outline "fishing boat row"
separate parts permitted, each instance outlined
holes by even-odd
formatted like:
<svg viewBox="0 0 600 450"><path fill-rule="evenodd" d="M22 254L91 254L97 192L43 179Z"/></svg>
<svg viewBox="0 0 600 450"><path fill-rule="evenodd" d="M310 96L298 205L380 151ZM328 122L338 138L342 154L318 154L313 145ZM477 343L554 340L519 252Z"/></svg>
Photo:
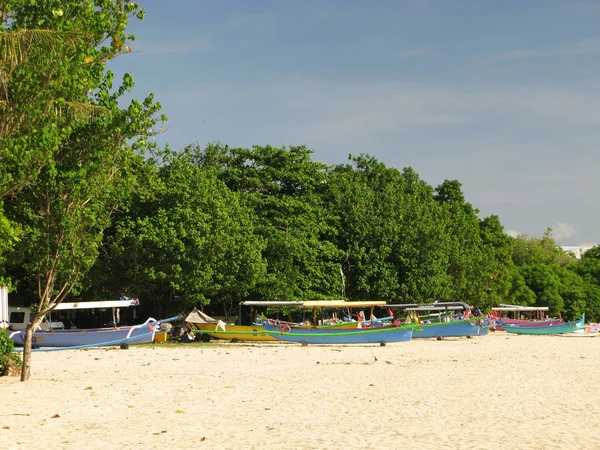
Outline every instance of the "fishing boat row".
<svg viewBox="0 0 600 450"><path fill-rule="evenodd" d="M487 334L489 327L494 323L488 318L470 316L471 306L461 302L453 302L424 305L409 304L401 305L389 305L383 301L372 301L354 302L338 300L334 301L279 302L261 302L251 301L242 303L243 306L254 307L263 306L292 308L302 310L312 310L313 321L296 322L268 319L258 316L251 325L230 325L220 320L214 319L199 311L193 311L186 319L193 333L197 333L204 342L214 339L222 339L236 341L280 341L304 344L362 344L404 342L417 338L473 337ZM317 309L334 310L343 310L343 319L338 319L335 315L325 320L317 320ZM377 307L388 309L388 316L376 318L372 310ZM352 310L371 308L371 314L367 320L362 310L354 316ZM402 311L405 315L402 321L394 313L393 309ZM430 315L422 315L425 311Z"/></svg>
<svg viewBox="0 0 600 450"><path fill-rule="evenodd" d="M412 339L442 339L450 337L464 337L469 338L486 335L491 330L502 329L510 334L523 335L555 335L572 333L584 328L584 316L577 320L569 322L558 319L526 320L522 314L519 319L502 316L508 309L518 309L521 314L526 311L523 307L507 306L485 316L478 312L473 315L473 308L462 302L437 302L429 304L388 304L384 301L370 301L320 300L319 301L275 302L248 301L241 303L240 307L250 308L252 319L250 325L228 324L222 320L213 318L198 310L194 310L185 318L186 328L204 342L214 339L236 341L289 342L303 344L380 344L406 342ZM138 301L127 300L68 303L59 304L56 310L102 308L112 310L113 317L112 326L100 328L82 329L67 329L58 327L50 321L46 323L44 329L35 330L32 339L33 348L81 348L99 346L141 344L159 341L158 336L166 337L163 324L180 319L176 317L160 320L150 318L138 325L117 326L119 309L139 305ZM283 310L290 317L292 311L301 314L300 320L269 319L262 314L254 314L254 307ZM9 335L18 346L24 345L27 330L23 328L12 331ZM386 313L382 317L375 317L375 308Z"/></svg>

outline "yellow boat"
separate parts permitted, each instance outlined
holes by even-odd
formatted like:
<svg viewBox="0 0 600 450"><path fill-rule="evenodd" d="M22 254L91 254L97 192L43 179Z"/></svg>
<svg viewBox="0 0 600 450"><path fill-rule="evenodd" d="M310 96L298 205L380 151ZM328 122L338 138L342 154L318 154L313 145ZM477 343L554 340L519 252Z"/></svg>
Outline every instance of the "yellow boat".
<svg viewBox="0 0 600 450"><path fill-rule="evenodd" d="M253 326L225 324L223 321L215 319L197 310L193 310L185 319L190 329L193 333L199 333L203 342L208 342L212 338L233 341L276 341L278 340L265 333L262 326L252 325Z"/></svg>
<svg viewBox="0 0 600 450"><path fill-rule="evenodd" d="M254 325L250 326L240 325L224 325L224 330L218 324L210 323L204 323L200 324L196 324L197 328L192 330L192 332L199 333L201 334L201 341L206 342L210 341L204 337L234 341L276 341L278 340L265 333L262 326Z"/></svg>

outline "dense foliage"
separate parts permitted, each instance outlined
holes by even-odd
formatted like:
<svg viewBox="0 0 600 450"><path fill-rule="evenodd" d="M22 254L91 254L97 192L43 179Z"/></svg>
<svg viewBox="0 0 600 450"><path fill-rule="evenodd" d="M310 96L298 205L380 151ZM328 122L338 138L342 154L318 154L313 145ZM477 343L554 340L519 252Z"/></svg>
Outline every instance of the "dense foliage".
<svg viewBox="0 0 600 450"><path fill-rule="evenodd" d="M484 309L500 303L548 306L552 315L577 316L584 312L590 320L600 319L600 251L590 251L579 261L559 248L548 229L542 238L507 236L497 216L479 218L477 209L466 201L459 182L448 180L435 188L427 184L409 167L400 172L366 155L349 158L349 163L330 166L311 161L311 151L303 147L279 148L255 146L251 149L230 148L216 143L202 149L196 144L179 153L164 149L138 168L138 189L129 199L128 208L116 217L105 238L101 257L87 278L86 297L104 298L109 291L113 296L126 289L152 301L153 313L177 313L193 306L205 306L220 314L231 314L242 299L290 300L340 298L382 300L398 302L465 301Z"/></svg>

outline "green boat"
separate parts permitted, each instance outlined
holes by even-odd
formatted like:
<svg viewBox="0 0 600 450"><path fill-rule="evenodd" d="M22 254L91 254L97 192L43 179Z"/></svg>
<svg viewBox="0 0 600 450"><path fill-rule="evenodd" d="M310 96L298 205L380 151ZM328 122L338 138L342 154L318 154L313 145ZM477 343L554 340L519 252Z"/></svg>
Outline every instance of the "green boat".
<svg viewBox="0 0 600 450"><path fill-rule="evenodd" d="M574 321L555 324L551 324L544 326L534 326L523 324L508 324L503 325L503 329L508 333L512 334L527 335L549 335L566 334L571 333L583 328L585 319L585 314L583 314L580 319Z"/></svg>

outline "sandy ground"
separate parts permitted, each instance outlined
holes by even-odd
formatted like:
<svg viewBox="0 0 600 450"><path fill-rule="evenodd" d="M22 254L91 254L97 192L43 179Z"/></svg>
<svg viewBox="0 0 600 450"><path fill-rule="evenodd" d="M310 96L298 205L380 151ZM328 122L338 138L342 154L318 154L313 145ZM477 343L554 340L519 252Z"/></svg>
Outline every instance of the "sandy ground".
<svg viewBox="0 0 600 450"><path fill-rule="evenodd" d="M31 380L22 384L15 378L0 377L0 449L105 449L109 448L328 449L352 448L433 449L600 449L600 337L516 336L499 332L473 339L417 340L384 346L303 346L292 344L194 344L137 346L126 350L116 348L34 353Z"/></svg>

